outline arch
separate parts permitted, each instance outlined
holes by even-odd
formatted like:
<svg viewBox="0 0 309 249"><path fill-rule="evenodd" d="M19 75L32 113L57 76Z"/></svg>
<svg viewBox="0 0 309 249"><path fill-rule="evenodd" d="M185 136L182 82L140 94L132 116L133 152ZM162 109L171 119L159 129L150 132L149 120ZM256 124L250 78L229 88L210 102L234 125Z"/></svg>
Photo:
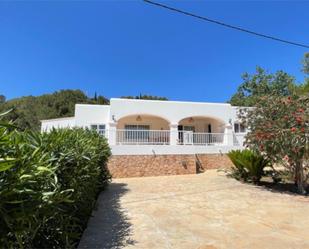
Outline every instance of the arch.
<svg viewBox="0 0 309 249"><path fill-rule="evenodd" d="M117 120L117 129L124 129L129 126L146 126L151 130L169 130L170 122L170 121L163 117L155 115L150 114L146 114L139 113L135 114L132 114L124 116Z"/></svg>
<svg viewBox="0 0 309 249"><path fill-rule="evenodd" d="M219 118L211 116L190 116L181 119L178 122L179 127L185 130L191 130L198 133L223 133L224 131L226 122Z"/></svg>

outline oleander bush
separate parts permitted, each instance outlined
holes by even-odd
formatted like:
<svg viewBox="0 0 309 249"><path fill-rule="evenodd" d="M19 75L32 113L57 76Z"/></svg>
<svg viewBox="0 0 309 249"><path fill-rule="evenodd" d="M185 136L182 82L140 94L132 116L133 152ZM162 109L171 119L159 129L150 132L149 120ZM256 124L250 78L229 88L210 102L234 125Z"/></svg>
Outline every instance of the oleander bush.
<svg viewBox="0 0 309 249"><path fill-rule="evenodd" d="M286 170L293 174L294 181L300 194L309 194L309 105L309 94L301 96L293 95L287 97L271 95L265 97L261 97L253 109L248 110L240 116L246 126L250 128L246 138L245 144L252 150L262 154L274 164L279 164L285 167Z"/></svg>
<svg viewBox="0 0 309 249"><path fill-rule="evenodd" d="M234 150L229 152L228 155L234 165L231 170L232 170L231 174L230 175L238 180L251 181L256 184L259 183L261 178L264 174L264 168L269 165L269 160L265 159L262 155L256 153L250 150L246 149L247 150Z"/></svg>
<svg viewBox="0 0 309 249"><path fill-rule="evenodd" d="M80 129L60 129L41 134L37 132L19 131L12 124L0 123L0 248L72 248L76 247L93 208L98 194L110 182L110 175L106 166L110 151L106 140L93 131Z"/></svg>

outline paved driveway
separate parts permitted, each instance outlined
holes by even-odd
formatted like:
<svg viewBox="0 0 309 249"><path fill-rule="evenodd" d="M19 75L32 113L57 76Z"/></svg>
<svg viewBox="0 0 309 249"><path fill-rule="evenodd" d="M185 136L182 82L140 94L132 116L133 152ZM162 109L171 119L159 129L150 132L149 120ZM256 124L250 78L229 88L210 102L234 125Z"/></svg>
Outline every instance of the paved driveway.
<svg viewBox="0 0 309 249"><path fill-rule="evenodd" d="M269 191L259 187L243 184L227 177L222 173L210 169L206 173L195 175L115 179L107 191L103 192L99 199L98 208L90 222L80 244L80 248L156 248L160 249L169 248L182 248L186 249L197 248L203 249L226 248L309 248L309 198Z"/></svg>

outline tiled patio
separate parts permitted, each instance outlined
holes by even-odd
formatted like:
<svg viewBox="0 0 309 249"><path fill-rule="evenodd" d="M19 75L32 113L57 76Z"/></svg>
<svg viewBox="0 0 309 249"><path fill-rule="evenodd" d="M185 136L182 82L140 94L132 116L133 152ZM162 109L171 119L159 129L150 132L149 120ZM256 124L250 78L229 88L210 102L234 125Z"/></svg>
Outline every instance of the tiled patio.
<svg viewBox="0 0 309 249"><path fill-rule="evenodd" d="M274 192L258 187L241 183L226 177L223 172L218 172L214 170L210 170L205 173L196 175L132 178L115 179L108 190L102 193L99 199L98 208L90 222L80 244L80 248L182 248L186 249L197 248L309 248L309 198L290 194Z"/></svg>

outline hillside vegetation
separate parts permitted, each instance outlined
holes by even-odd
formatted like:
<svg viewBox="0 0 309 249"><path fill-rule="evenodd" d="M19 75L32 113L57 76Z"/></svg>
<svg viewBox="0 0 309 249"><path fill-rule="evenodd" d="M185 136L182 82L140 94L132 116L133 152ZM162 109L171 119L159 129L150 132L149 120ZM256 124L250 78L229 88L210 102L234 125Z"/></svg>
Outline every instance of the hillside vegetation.
<svg viewBox="0 0 309 249"><path fill-rule="evenodd" d="M7 101L2 97L2 104L0 101L0 113L4 112L11 109L13 110L6 116L5 115L5 120L10 121L14 121L14 124L19 128L23 130L29 128L27 129L40 130L40 120L45 119L57 118L74 116L75 103L101 104L109 104L109 100L102 96L94 96L93 98L89 98L85 93L80 90L60 90L62 91L57 91L51 94L46 94L39 96L30 96L22 97L14 99Z"/></svg>

